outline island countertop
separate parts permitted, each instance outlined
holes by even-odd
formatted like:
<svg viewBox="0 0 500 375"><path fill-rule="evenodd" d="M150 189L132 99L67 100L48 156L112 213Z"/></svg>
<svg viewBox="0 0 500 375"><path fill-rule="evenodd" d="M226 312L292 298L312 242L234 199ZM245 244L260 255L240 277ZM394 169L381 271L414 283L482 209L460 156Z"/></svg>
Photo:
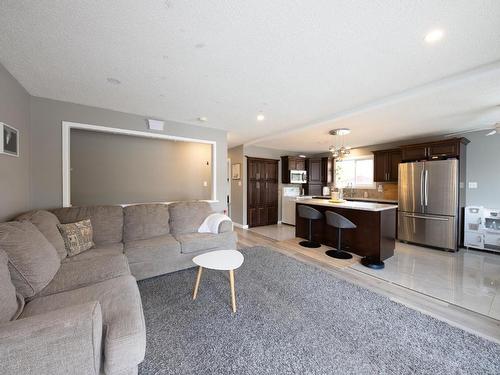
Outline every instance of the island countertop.
<svg viewBox="0 0 500 375"><path fill-rule="evenodd" d="M350 209L368 211L382 211L394 209L398 209L398 206L393 204L387 204L370 202L352 201L346 201L342 203L333 203L326 199L297 198L296 203L311 205L326 206L326 207Z"/></svg>

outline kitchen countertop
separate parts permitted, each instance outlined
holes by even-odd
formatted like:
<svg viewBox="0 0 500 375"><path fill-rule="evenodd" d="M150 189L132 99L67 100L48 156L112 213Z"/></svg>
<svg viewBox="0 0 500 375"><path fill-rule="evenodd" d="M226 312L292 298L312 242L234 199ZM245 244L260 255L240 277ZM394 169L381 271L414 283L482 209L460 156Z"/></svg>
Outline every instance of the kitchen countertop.
<svg viewBox="0 0 500 375"><path fill-rule="evenodd" d="M369 198L357 197L345 197L344 199L348 201L359 201L374 202L378 202L392 204L398 205L398 201L397 200L387 199ZM298 199L312 199L315 197L313 196L299 196ZM322 199L331 199L331 197L329 196L322 196L321 200Z"/></svg>
<svg viewBox="0 0 500 375"><path fill-rule="evenodd" d="M317 199L302 197L304 198L297 199L297 203L307 204L312 205L317 205L331 207L350 209L360 210L367 211L381 211L393 209L397 209L399 206L392 204L378 203L368 202L352 201L348 201L341 203L333 203L326 199Z"/></svg>

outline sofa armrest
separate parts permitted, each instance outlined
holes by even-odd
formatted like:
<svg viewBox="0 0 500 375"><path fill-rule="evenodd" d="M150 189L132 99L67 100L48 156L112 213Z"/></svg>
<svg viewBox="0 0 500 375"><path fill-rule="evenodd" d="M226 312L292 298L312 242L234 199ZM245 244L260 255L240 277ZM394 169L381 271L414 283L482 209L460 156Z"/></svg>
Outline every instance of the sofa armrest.
<svg viewBox="0 0 500 375"><path fill-rule="evenodd" d="M224 220L219 224L218 231L219 234L222 233L232 232L233 230L233 222L228 220Z"/></svg>
<svg viewBox="0 0 500 375"><path fill-rule="evenodd" d="M0 324L0 373L5 374L99 374L101 361L102 323L101 309L98 302L91 302L9 322Z"/></svg>

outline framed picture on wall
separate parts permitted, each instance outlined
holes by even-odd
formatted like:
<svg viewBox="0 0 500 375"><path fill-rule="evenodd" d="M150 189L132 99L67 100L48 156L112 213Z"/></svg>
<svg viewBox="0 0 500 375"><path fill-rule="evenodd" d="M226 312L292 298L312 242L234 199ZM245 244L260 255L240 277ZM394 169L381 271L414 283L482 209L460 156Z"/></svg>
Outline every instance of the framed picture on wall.
<svg viewBox="0 0 500 375"><path fill-rule="evenodd" d="M19 156L19 131L11 126L0 122L0 154L4 154L17 157Z"/></svg>
<svg viewBox="0 0 500 375"><path fill-rule="evenodd" d="M237 180L241 179L241 164L239 163L235 164L232 164L232 178L233 180Z"/></svg>

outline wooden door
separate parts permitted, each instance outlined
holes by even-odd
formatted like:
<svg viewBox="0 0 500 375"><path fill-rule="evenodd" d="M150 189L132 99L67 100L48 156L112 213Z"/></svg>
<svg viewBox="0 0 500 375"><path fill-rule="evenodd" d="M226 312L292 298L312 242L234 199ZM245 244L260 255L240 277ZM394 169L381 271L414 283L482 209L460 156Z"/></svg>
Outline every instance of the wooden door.
<svg viewBox="0 0 500 375"><path fill-rule="evenodd" d="M265 225L276 224L278 220L278 161L269 159L248 158L248 166L247 217L248 225L252 227Z"/></svg>

